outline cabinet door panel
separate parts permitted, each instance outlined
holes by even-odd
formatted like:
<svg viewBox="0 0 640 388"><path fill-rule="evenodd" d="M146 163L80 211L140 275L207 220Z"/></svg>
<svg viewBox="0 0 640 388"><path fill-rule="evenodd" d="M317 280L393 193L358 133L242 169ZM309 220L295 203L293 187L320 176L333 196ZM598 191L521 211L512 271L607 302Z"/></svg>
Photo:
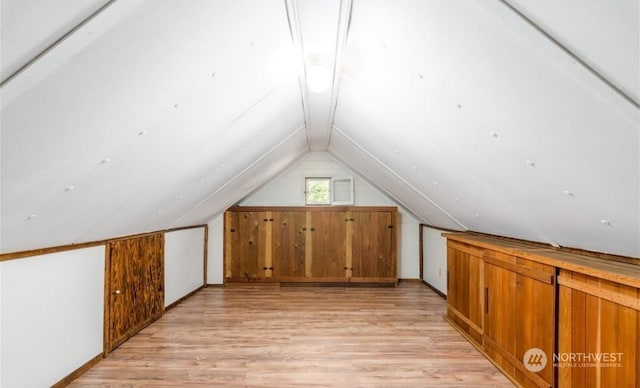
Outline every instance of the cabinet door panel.
<svg viewBox="0 0 640 388"><path fill-rule="evenodd" d="M305 278L305 255L306 233L305 229L306 223L306 214L302 211L292 211L290 212L273 212L273 226L272 230L273 236L273 259L275 270L279 277L290 278Z"/></svg>
<svg viewBox="0 0 640 388"><path fill-rule="evenodd" d="M311 277L346 278L345 272L344 268L346 264L346 231L345 212L321 212L315 211L311 213L311 226L310 235L312 239Z"/></svg>
<svg viewBox="0 0 640 388"><path fill-rule="evenodd" d="M484 325L485 336L484 340L487 345L487 353L510 375L517 381L525 386L552 386L554 381L553 364L555 329L555 285L539 280L552 278L554 270L552 267L509 255L491 251L484 254L489 262L484 263L486 296ZM541 371L533 372L526 369L523 359L526 352L533 347L542 350L547 357L547 364Z"/></svg>
<svg viewBox="0 0 640 388"><path fill-rule="evenodd" d="M484 314L484 291L483 287L484 279L484 270L482 258L479 253L472 254L471 248L464 251L457 249L455 244L449 244L447 251L447 289L447 299L449 307L448 316L452 320L478 343L482 343L482 322Z"/></svg>
<svg viewBox="0 0 640 388"><path fill-rule="evenodd" d="M265 277L265 255L266 223L264 220L266 217L266 212L240 212L238 216L238 237L239 241L238 250L238 264L232 268L239 270L231 275L234 278L243 278L249 280L263 280Z"/></svg>
<svg viewBox="0 0 640 388"><path fill-rule="evenodd" d="M352 227L352 249L353 277L372 278L390 278L394 276L393 262L392 257L392 239L394 231L392 228L392 216L391 212L366 211L352 211L353 222Z"/></svg>
<svg viewBox="0 0 640 388"><path fill-rule="evenodd" d="M108 302L105 327L107 331L105 347L106 352L110 352L149 323L162 315L164 308L164 237L162 233L142 237L116 241L109 243L108 277L107 286Z"/></svg>

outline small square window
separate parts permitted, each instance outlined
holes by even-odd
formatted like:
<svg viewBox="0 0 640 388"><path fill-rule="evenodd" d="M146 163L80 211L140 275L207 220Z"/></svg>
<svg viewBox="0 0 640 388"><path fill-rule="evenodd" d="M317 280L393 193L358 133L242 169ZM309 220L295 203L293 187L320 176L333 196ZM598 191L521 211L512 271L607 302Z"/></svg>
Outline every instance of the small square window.
<svg viewBox="0 0 640 388"><path fill-rule="evenodd" d="M331 205L331 197L330 193L331 183L331 178L305 178L305 201L306 205Z"/></svg>

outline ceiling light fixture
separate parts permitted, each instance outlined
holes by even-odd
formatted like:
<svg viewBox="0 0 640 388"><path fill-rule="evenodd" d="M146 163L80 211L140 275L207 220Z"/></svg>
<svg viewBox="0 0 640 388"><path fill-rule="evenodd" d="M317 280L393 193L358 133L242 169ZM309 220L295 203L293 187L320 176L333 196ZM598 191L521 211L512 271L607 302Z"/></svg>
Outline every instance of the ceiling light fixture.
<svg viewBox="0 0 640 388"><path fill-rule="evenodd" d="M317 93L321 93L325 91L330 87L331 81L331 72L325 65L316 64L309 67L306 75L307 85L309 89L313 92Z"/></svg>

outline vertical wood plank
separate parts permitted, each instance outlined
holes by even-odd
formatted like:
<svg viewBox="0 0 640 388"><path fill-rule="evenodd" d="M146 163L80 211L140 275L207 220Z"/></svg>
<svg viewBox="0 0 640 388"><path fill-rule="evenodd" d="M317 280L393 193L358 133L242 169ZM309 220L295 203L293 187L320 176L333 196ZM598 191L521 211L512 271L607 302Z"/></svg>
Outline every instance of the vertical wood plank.
<svg viewBox="0 0 640 388"><path fill-rule="evenodd" d="M348 269L345 269L345 276L349 278L353 276L353 228L353 223L350 221L353 217L353 211L347 211L345 217L346 233L345 244L346 260L345 267Z"/></svg>
<svg viewBox="0 0 640 388"><path fill-rule="evenodd" d="M312 277L313 252L313 247L312 238L311 234L312 216L311 212L307 211L306 213L305 234L305 277Z"/></svg>
<svg viewBox="0 0 640 388"><path fill-rule="evenodd" d="M561 286L559 288L559 309L558 342L558 354L565 354L571 352L572 334L572 329L573 325L572 320L572 291L569 287ZM572 368L565 365L558 368L558 387L572 387ZM560 277L570 276L569 271L561 270ZM562 365L562 359L557 362Z"/></svg>
<svg viewBox="0 0 640 388"><path fill-rule="evenodd" d="M265 219L268 220L264 222L265 227L264 238L264 266L269 269L265 271L265 278L273 278L273 270L270 269L273 267L272 257L273 241L272 228L273 230L273 216L271 211L267 211L265 214Z"/></svg>

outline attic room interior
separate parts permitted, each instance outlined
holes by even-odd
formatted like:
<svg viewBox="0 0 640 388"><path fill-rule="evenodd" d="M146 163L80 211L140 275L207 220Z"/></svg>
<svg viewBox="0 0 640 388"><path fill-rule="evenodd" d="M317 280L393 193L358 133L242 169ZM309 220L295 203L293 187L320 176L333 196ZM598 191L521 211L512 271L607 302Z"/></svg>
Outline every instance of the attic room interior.
<svg viewBox="0 0 640 388"><path fill-rule="evenodd" d="M640 387L640 0L163 0L3 0L0 4L0 387L121 386L381 387L404 386Z"/></svg>

